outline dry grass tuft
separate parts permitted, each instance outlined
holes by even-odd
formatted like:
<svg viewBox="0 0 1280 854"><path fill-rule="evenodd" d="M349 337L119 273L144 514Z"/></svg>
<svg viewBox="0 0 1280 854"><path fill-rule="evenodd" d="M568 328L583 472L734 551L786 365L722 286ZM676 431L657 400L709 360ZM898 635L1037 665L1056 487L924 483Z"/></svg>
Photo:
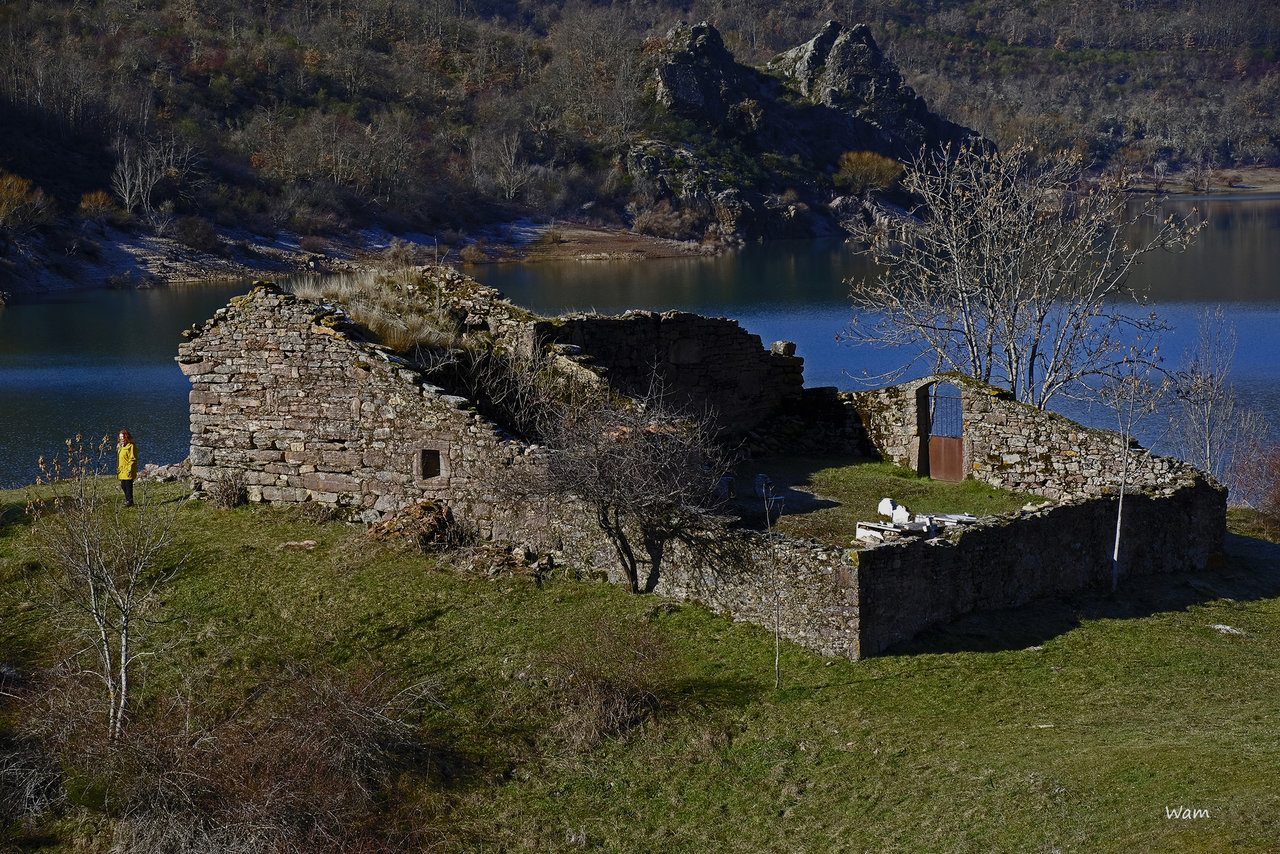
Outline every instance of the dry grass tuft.
<svg viewBox="0 0 1280 854"><path fill-rule="evenodd" d="M572 752L587 750L610 738L621 736L654 716L660 709L663 695L667 690L673 652L667 641L649 623L627 623L601 616L592 622L573 627L546 661L552 691L551 730L556 740Z"/></svg>
<svg viewBox="0 0 1280 854"><path fill-rule="evenodd" d="M206 483L205 490L211 501L218 507L224 509L231 509L245 503L247 496L246 486L243 471L237 470L224 471L217 479Z"/></svg>

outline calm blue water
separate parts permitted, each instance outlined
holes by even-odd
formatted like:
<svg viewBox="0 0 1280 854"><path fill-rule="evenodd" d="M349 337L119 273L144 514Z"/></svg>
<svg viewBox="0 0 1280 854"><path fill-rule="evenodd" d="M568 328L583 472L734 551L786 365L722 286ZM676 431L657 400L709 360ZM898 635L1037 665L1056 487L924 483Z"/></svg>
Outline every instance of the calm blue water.
<svg viewBox="0 0 1280 854"><path fill-rule="evenodd" d="M765 345L780 339L798 343L798 354L806 358L806 385L854 388L844 371L861 371L869 360L888 365L891 360L870 352L857 359L852 348L835 340L850 319L845 278L865 273L868 266L841 241L791 241L749 246L728 256L703 259L665 259L642 262L566 262L467 268L466 273L503 292L514 302L544 314L558 314L576 310L593 310L610 315L630 309L677 310L734 318L746 329L760 336Z"/></svg>
<svg viewBox="0 0 1280 854"><path fill-rule="evenodd" d="M235 295L249 290L246 282L135 291L94 290L61 295L44 301L0 308L0 486L8 487L32 482L38 473L37 462L41 455L52 456L64 449L63 440L79 433L95 442L126 427L138 439L141 463L167 463L185 459L189 438L187 399L189 384L174 361L182 330L203 321Z"/></svg>
<svg viewBox="0 0 1280 854"><path fill-rule="evenodd" d="M230 297L248 290L247 282L142 291L91 291L0 310L0 487L33 481L38 456L59 451L64 438L79 432L97 438L128 427L138 439L142 462L168 463L186 458L188 437L187 382L173 361L181 330L206 319ZM866 274L866 264L839 241L804 241L750 246L723 258L641 262L574 262L470 268L465 272L505 292L514 301L549 315L577 308L613 313L631 308L676 309L734 318L764 341L796 341L808 386L866 387L860 380L899 367L905 354L836 342L849 319L844 278ZM1183 350L1195 342L1199 312L1222 301L1240 336L1232 377L1244 402L1272 414L1273 425L1280 422L1280 198L1237 199L1177 203L1208 210L1211 222L1193 248L1182 255L1155 257L1140 269L1136 281L1149 285L1154 309L1176 328L1161 345L1168 364L1176 364ZM1110 428L1111 416L1062 406L1069 416Z"/></svg>

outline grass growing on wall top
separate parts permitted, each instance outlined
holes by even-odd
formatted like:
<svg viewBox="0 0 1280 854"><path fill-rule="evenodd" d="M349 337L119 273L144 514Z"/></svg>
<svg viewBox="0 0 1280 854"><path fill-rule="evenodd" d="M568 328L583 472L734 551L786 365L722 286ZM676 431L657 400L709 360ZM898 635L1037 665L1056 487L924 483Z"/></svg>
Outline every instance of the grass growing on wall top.
<svg viewBox="0 0 1280 854"><path fill-rule="evenodd" d="M195 502L181 509L179 533L188 557L165 598L173 634L184 639L167 665L154 664L142 690L156 697L182 685L179 672L212 697L232 706L290 662L382 670L403 685L429 679L436 702L420 709L414 723L436 748L439 763L411 784L412 815L439 851L808 851L1269 851L1280 838L1280 794L1272 784L1280 759L1280 578L1275 545L1235 536L1222 571L1150 580L1113 598L1090 592L1013 611L968 619L893 654L861 662L829 661L784 642L781 690L773 690L773 641L766 631L715 616L695 604L671 603L597 583L506 575L491 578L447 566L439 558L368 543L357 526L309 521L291 511L251 505L228 511ZM556 679L562 652L599 638L603 625L659 638L651 648L658 705L638 726L585 747L566 742L556 729L573 711ZM32 600L22 493L1 492L0 659L27 671L43 664L51 627ZM0 839L20 846L44 831L0 824ZM1177 806L1208 811L1204 819L1165 818ZM159 487L168 501L181 499L180 485ZM78 807L81 828L94 825L89 807ZM313 551L283 545L315 539Z"/></svg>

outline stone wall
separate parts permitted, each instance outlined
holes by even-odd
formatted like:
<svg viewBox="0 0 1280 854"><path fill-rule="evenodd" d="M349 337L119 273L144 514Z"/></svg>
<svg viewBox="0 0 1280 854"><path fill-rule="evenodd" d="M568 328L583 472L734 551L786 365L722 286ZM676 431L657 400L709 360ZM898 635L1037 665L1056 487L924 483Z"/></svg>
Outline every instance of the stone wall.
<svg viewBox="0 0 1280 854"><path fill-rule="evenodd" d="M1009 516L987 518L948 539L909 539L885 543L853 552L860 613L859 648L862 655L874 655L932 625L943 624L969 612L1018 606L1049 594L1068 592L1110 580L1118 497L1075 500ZM1225 492L1201 478L1169 491L1126 494L1119 567L1119 579L1205 568L1211 555L1222 552L1225 534Z"/></svg>
<svg viewBox="0 0 1280 854"><path fill-rule="evenodd" d="M667 550L656 594L696 600L727 617L773 630L776 610L780 636L826 656L854 659L878 654L929 627L944 624L970 612L1015 607L1045 596L1075 591L1092 584L1110 583L1117 497L1076 500L986 519L935 539L904 538L872 546L848 549L753 531L733 530L745 559L737 566L718 565L675 544ZM1166 493L1126 493L1118 577L1121 582L1134 577L1204 568L1224 544L1225 493L1200 478ZM563 553L574 566L610 567L611 581L624 582L606 545L581 531Z"/></svg>
<svg viewBox="0 0 1280 854"><path fill-rule="evenodd" d="M656 594L699 601L718 613L733 620L751 623L772 631L776 616L779 636L826 656L857 660L865 656L862 637L867 628L860 611L856 552L775 534L736 531L732 534L741 540L746 559L740 567L712 567L681 548L673 548Z"/></svg>
<svg viewBox="0 0 1280 854"><path fill-rule="evenodd" d="M737 528L728 530L721 548L712 556L706 549L695 551L677 541L666 544L655 594L665 597L696 600L729 619L751 623L773 630L776 604L780 636L828 656L860 658L857 590L853 583L857 563L850 550L814 542ZM612 547L590 523L580 508L563 505L550 508L541 537L529 537L528 542L554 549L558 559L570 567L621 585L628 583Z"/></svg>
<svg viewBox="0 0 1280 854"><path fill-rule="evenodd" d="M448 395L388 349L361 341L338 311L300 300L269 287L258 287L248 295L234 300L179 348L178 363L190 380L191 464L194 479L211 482L229 473L242 473L251 500L290 502L316 501L347 508L351 514L370 520L425 498L446 500L457 517L489 535L506 535L518 524L503 489L513 470L536 468L536 455L479 415L466 399Z"/></svg>
<svg viewBox="0 0 1280 854"><path fill-rule="evenodd" d="M766 350L759 336L747 332L734 320L677 312L632 311L617 317L574 315L534 324L538 340L580 348L592 365L603 369L610 384L624 393L640 396L648 391L656 370L666 392L672 394L679 405L712 409L721 425L737 433L747 432L784 407L798 402L803 390L803 359L794 355L794 346L782 343Z"/></svg>
<svg viewBox="0 0 1280 854"><path fill-rule="evenodd" d="M920 472L922 448L926 448L930 427L929 392L937 384L949 384L959 390L963 401L964 460L967 475L997 487L1062 500L1114 494L1120 482L1125 450L1118 432L1085 427L1062 416L1018 403L1008 392L956 373L929 376L891 387L842 395L882 456L904 467ZM1136 488L1168 490L1194 479L1198 472L1179 459L1154 455L1132 442L1128 450L1127 483Z"/></svg>
<svg viewBox="0 0 1280 854"><path fill-rule="evenodd" d="M646 383L653 364L666 365L677 391L716 399L722 417L738 418L816 407L847 415L847 426L829 431L840 446L857 447L867 438L881 454L903 465L917 466L921 436L929 433L928 393L933 382L951 381L963 394L966 467L975 477L1003 487L1039 493L1062 503L983 522L939 540L898 540L854 550L740 530L731 533L744 559L727 567L675 545L668 549L657 593L700 600L724 615L772 628L776 611L782 636L827 655L859 659L972 610L1009 607L1110 577L1120 443L1118 436L1019 405L994 388L951 374L861 394L810 393L801 407L800 361L785 353L771 355L735 322L686 316L636 313L618 318L573 318L548 325L511 311L492 312L495 297L482 288L466 298L466 325L533 346L540 337L599 350L612 380ZM233 301L180 347L178 361L191 382L191 472L197 481L242 474L253 500L328 503L369 521L428 497L447 502L455 517L493 538L528 543L586 571L614 566L615 558L585 509L566 502L522 501L512 484L539 482L544 457L483 418L467 400L449 395L388 349L365 342L339 311L263 287ZM1197 568L1223 547L1226 493L1183 463L1128 449L1133 468L1120 567L1124 576Z"/></svg>

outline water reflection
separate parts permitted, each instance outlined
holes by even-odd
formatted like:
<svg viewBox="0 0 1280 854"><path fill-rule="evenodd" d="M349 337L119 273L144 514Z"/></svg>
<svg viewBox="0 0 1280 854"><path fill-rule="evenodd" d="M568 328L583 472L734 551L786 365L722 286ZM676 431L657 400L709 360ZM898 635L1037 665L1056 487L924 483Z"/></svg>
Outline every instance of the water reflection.
<svg viewBox="0 0 1280 854"><path fill-rule="evenodd" d="M1280 197L1178 200L1167 201L1159 208L1160 220L1169 215L1185 216L1195 208L1207 217L1207 223L1190 249L1179 253L1159 252L1149 253L1135 272L1134 284L1148 289L1151 299L1158 303L1179 302L1268 303L1280 299L1280 288L1276 278L1280 255L1277 239L1280 234ZM1151 239L1157 223L1145 223L1135 229L1135 240Z"/></svg>

